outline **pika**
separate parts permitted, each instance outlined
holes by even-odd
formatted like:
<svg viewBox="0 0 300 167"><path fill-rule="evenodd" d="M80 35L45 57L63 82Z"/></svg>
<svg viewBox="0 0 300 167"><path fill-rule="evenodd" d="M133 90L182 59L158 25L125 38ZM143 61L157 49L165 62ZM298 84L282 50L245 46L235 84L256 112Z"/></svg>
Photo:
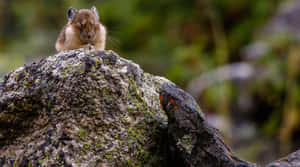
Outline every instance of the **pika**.
<svg viewBox="0 0 300 167"><path fill-rule="evenodd" d="M100 23L99 18L98 12L95 6L90 9L82 9L78 10L74 8L69 8L67 14L68 18L68 22L61 30L55 45L57 52L63 51L81 48L86 48L92 45L96 49L101 50L105 50L106 36L107 31L105 27Z"/></svg>

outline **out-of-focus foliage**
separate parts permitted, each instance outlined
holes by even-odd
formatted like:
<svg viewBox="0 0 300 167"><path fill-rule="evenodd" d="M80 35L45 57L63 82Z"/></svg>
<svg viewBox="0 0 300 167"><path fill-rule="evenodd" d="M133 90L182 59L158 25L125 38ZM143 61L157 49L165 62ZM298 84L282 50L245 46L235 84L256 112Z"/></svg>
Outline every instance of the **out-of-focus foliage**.
<svg viewBox="0 0 300 167"><path fill-rule="evenodd" d="M225 82L218 85L214 85L204 91L199 100L204 111L220 113L229 118L232 111L239 113L246 113L246 120L254 121L259 128L260 134L273 137L280 134L282 141L287 141L299 126L300 95L294 92L300 92L299 75L299 70L294 62L298 61L300 45L285 35L277 35L267 38L262 34L256 34L267 22L284 0L163 0L159 1L133 0L128 1L120 0L0 0L0 75L5 73L27 62L51 55L56 52L54 47L57 36L61 28L67 21L66 14L68 7L83 8L89 8L95 4L99 12L101 22L107 27L108 33L107 49L111 49L141 65L145 71L165 76L182 87L194 78L204 73L226 64L242 61L241 49L259 39L269 44L270 48L262 57L252 62L256 67L263 67L268 69L267 77L260 78L246 83L237 88L229 82ZM252 107L242 112L236 103L250 99Z"/></svg>
<svg viewBox="0 0 300 167"><path fill-rule="evenodd" d="M90 8L93 4L98 8L100 15L101 21L106 25L109 32L108 49L113 49L132 59L142 65L147 71L159 74L164 74L174 81L183 85L192 77L217 66L219 64L216 53L219 41L215 41L224 38L226 45L225 51L229 56L229 61L234 61L239 60L238 53L240 48L246 44L251 40L253 32L260 27L276 7L278 1L262 0L246 0L242 1L228 0L209 0L205 1L195 0L186 1L182 0L147 1L139 0L126 1L120 0L98 0L100 1L70 0L14 0L6 1L2 0L0 3L0 32L1 36L0 40L1 72L12 69L29 59L38 56L46 56L55 52L54 45L55 41L60 29L66 22L66 11L71 6L77 8Z"/></svg>

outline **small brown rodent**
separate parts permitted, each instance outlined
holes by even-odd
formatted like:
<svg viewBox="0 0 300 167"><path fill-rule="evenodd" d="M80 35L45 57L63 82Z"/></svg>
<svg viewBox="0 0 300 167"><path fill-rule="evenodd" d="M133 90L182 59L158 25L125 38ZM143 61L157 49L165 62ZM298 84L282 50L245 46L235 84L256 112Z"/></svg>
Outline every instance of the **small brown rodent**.
<svg viewBox="0 0 300 167"><path fill-rule="evenodd" d="M106 34L106 29L99 21L99 16L96 7L93 6L91 9L82 9L78 10L74 8L69 8L67 14L68 18L68 22L63 28L60 33L56 42L56 49L58 52L61 51L70 50L80 48L87 48L90 44L96 49L101 50L105 50Z"/></svg>

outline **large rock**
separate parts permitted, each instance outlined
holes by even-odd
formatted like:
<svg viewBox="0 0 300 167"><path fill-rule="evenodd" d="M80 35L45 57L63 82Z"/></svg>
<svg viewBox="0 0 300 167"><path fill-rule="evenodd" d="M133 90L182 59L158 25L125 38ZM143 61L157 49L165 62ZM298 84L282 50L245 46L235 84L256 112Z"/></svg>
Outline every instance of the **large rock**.
<svg viewBox="0 0 300 167"><path fill-rule="evenodd" d="M145 73L135 64L122 58L110 51L100 51L79 49L60 53L42 60L38 63L34 63L20 68L8 74L0 85L0 167L74 167L78 166L85 167L163 167L253 167L257 165L239 159L233 153L230 148L226 145L218 131L206 123L204 116L194 98L166 79Z"/></svg>
<svg viewBox="0 0 300 167"><path fill-rule="evenodd" d="M90 166L155 166L165 164L166 158L160 152L164 146L162 133L167 124L167 118L160 105L159 96L159 85L167 80L145 73L135 64L118 56L110 51L93 51L80 49L58 54L44 59L39 62L21 67L7 75L0 87L0 167L23 166Z"/></svg>

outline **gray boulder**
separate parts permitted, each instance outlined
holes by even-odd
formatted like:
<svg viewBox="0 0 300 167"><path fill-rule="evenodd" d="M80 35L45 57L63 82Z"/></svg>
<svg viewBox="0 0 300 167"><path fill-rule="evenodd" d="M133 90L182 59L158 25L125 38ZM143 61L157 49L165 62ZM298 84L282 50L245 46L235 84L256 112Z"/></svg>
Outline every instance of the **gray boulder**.
<svg viewBox="0 0 300 167"><path fill-rule="evenodd" d="M166 129L167 117L161 107L158 94L160 82L168 82L168 80L145 73L135 64L118 56L111 51L93 51L80 49L58 54L44 59L39 62L19 68L7 75L0 87L0 166L69 166L98 166L102 167L111 166L154 166L165 163L164 155L160 155L160 151L163 146L160 140L162 129Z"/></svg>
<svg viewBox="0 0 300 167"><path fill-rule="evenodd" d="M44 59L39 62L21 67L6 75L0 86L0 167L115 167L165 167L169 166L176 167L253 167L257 165L239 159L224 142L218 130L209 125L194 98L166 79L143 72L138 65L120 57L112 51L101 51L85 49L79 49L66 52L62 52Z"/></svg>

